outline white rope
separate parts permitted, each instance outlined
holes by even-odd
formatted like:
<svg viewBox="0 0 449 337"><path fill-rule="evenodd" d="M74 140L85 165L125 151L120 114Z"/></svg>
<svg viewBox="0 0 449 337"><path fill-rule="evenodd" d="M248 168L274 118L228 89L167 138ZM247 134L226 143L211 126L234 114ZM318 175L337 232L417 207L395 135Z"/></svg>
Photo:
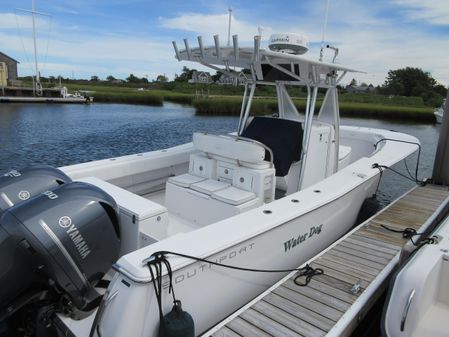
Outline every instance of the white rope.
<svg viewBox="0 0 449 337"><path fill-rule="evenodd" d="M43 64L42 69L45 70L47 65L47 60L49 48L50 42L50 35L52 32L52 17L50 16L49 28L48 29L47 38L46 51Z"/></svg>
<svg viewBox="0 0 449 337"><path fill-rule="evenodd" d="M17 11L15 8L15 18L16 24L20 38L21 43L25 57L27 61L28 66L30 69L31 73L34 73L34 71L29 60L28 55L26 51L20 26L18 19Z"/></svg>

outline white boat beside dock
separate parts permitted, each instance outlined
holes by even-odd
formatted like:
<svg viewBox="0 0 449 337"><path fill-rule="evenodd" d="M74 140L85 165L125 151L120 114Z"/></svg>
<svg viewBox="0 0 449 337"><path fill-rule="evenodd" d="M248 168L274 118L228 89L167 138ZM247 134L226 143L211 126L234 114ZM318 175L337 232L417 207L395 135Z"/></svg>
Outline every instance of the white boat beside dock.
<svg viewBox="0 0 449 337"><path fill-rule="evenodd" d="M447 318L449 314L449 291L448 287L449 269L449 235L448 198L446 202L445 217L435 230L429 232L427 241L417 247L411 243L407 245L417 250L402 265L393 278L384 309L382 322L383 336L388 337L412 337L425 336L442 337L448 335L449 325ZM419 236L415 236L415 241L419 240ZM426 231L423 228L420 232Z"/></svg>

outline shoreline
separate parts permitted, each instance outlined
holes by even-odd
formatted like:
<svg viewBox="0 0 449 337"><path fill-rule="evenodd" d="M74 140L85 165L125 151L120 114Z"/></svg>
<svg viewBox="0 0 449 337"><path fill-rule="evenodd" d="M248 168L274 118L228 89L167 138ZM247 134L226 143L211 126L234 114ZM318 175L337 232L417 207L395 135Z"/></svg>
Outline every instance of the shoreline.
<svg viewBox="0 0 449 337"><path fill-rule="evenodd" d="M180 92L161 89L154 89L138 90L134 88L116 87L90 86L94 98L94 102L107 103L138 104L156 106L162 106L165 101L175 103L192 106L196 109L196 114L204 116L213 116L217 115L228 116L235 116L240 114L242 97L234 95L213 94L205 96L197 95L193 93ZM404 104L400 104L400 98L393 99L390 103L386 97L372 97L377 102L362 102L339 100L340 115L346 117L371 118L386 120L395 120L411 122L420 122L435 123L434 108L423 106L416 106ZM277 104L274 98L266 96L255 96L252 106L252 110L259 114L271 114L277 111ZM292 98L296 107L300 112L305 110L305 99ZM317 102L317 109L321 107L321 102ZM78 90L82 88L72 87L71 89Z"/></svg>

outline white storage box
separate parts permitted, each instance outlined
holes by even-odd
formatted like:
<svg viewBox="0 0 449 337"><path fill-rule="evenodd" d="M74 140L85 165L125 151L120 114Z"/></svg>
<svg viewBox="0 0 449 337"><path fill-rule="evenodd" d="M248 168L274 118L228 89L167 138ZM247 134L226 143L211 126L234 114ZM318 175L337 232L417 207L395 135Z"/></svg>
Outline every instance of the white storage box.
<svg viewBox="0 0 449 337"><path fill-rule="evenodd" d="M167 209L163 206L95 177L85 177L77 180L97 186L113 197L119 207L119 216L121 236L121 246L120 255L123 255L139 248L157 241L167 236L168 216Z"/></svg>

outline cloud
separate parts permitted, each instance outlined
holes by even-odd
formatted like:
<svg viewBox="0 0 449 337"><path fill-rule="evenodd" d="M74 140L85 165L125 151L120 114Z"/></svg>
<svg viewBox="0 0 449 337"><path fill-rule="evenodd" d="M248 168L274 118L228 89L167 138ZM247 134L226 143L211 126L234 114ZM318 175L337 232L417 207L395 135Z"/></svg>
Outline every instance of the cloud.
<svg viewBox="0 0 449 337"><path fill-rule="evenodd" d="M119 36L87 37L83 35L63 35L54 37L50 43L47 57L43 42L38 50L40 67L43 76L63 74L70 77L72 70L86 77L90 74L104 75L115 74L122 76L127 76L131 73L143 75L153 73L167 73L172 74L179 71L181 67L175 59L172 47L169 42L149 42L148 39L130 38L126 36ZM24 54L22 44L17 35L0 33L0 41L8 46L12 57L16 58L21 62L19 66L19 75L28 74L33 71L32 41L30 37L22 39L28 53Z"/></svg>
<svg viewBox="0 0 449 337"><path fill-rule="evenodd" d="M212 40L212 36L216 34L220 35L222 43L226 43L228 32L228 14L212 14L186 13L172 18L161 18L159 19L161 27L171 29L175 29L192 32L201 35L205 38ZM254 36L258 34L258 27L257 23L248 23L240 20L233 16L231 23L231 35L237 34L239 37L239 41L253 41ZM270 35L273 31L272 27L267 26L263 28L263 34L266 36Z"/></svg>
<svg viewBox="0 0 449 337"><path fill-rule="evenodd" d="M75 22L61 19L63 13L53 21L52 34L49 44L46 73L58 76L58 72L66 72L64 76L71 75L72 70L88 78L89 75L127 77L131 72L139 76L165 73L171 77L185 65L190 68L204 69L196 63L176 62L170 40L177 40L179 48L183 48L182 37L189 37L191 47L197 46L196 35L202 35L205 45L213 44L213 34L219 34L221 45L227 44L228 13L218 14L223 8L219 10L211 8L212 14L207 14L191 11L178 14L171 17L167 14L161 17L154 16L144 23L134 20L128 26L124 20L122 26L138 29L135 33L115 30L101 25L101 18L95 16L95 24L82 20L82 15L78 15ZM414 0L394 0L390 2L375 2L348 0L331 1L326 42L338 47L340 51L337 61L348 66L367 71L366 75L358 74L353 76L358 80L375 84L382 84L388 71L409 66L418 67L430 72L435 79L444 84L449 84L449 67L446 62L448 50L448 34L440 26L449 20L449 7L444 4L447 0L434 0L430 3ZM305 33L312 43L308 58L318 59L322 30L324 4L313 0L301 10L293 6L293 10L275 14L266 8L267 2L260 0L260 6L250 10L248 6L234 9L231 30L231 34L239 34L239 46L251 46L259 24L263 24L263 36L262 47L266 48L269 35L279 32L290 32ZM13 13L0 13L0 38L2 50L22 62L19 69L22 74L31 71L23 51L21 39L27 50L28 58L32 62L32 43L29 31L20 38L16 30L16 20ZM39 29L39 59L43 62L46 52L46 29ZM25 29L31 27L29 17L20 16L19 20ZM82 14L83 7L77 2L75 10ZM330 60L333 54L326 50L325 59ZM353 75L349 74L346 79L349 83ZM426 20L425 24L413 20ZM438 32L428 28L437 27Z"/></svg>
<svg viewBox="0 0 449 337"><path fill-rule="evenodd" d="M420 20L425 21L432 24L441 25L449 25L449 6L447 0L434 0L430 1L414 0L394 0L393 2L405 8L404 11L407 16L412 20Z"/></svg>
<svg viewBox="0 0 449 337"><path fill-rule="evenodd" d="M32 29L32 24L31 15L26 15L11 13L0 13L0 29ZM36 27L39 28L44 26L48 26L48 23L46 19L38 17L36 17Z"/></svg>

